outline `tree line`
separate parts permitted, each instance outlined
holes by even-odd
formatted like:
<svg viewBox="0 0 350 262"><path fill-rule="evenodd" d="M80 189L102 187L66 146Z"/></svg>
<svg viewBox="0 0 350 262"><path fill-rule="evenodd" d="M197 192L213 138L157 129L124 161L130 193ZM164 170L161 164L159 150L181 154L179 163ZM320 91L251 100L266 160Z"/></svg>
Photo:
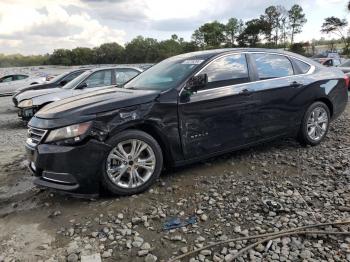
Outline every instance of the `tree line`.
<svg viewBox="0 0 350 262"><path fill-rule="evenodd" d="M296 4L288 10L284 7L280 5L267 7L264 12L259 17L244 22L243 20L235 18L230 18L225 24L217 21L209 22L202 25L194 31L190 41L186 41L182 38L174 34L170 39L159 41L153 38L138 36L123 46L117 43L106 43L94 48L79 47L72 49L57 49L51 54L31 56L13 55L4 56L0 54L0 67L15 66L48 65L65 65L104 64L143 63L155 63L173 55L200 50L230 47L250 47L283 48L299 53L304 53L307 48L315 43L295 43L295 36L302 32L303 27L307 21L306 16L301 6ZM344 53L349 54L350 39L347 34L348 24L346 20L334 17L327 17L324 22L321 29L322 33L336 35L344 45Z"/></svg>

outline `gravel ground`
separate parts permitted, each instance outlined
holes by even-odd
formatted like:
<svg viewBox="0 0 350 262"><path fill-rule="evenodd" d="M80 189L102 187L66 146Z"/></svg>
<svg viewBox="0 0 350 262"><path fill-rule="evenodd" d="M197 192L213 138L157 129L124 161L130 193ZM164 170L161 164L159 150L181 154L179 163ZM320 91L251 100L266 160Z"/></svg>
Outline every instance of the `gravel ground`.
<svg viewBox="0 0 350 262"><path fill-rule="evenodd" d="M77 199L33 187L30 176L24 166L23 146L26 134L25 125L16 118L16 111L11 107L10 98L0 98L0 153L0 261L163 261L211 243L244 236L276 232L309 224L350 220L350 128L350 105L342 116L333 123L326 139L319 147L302 147L293 139L286 139L225 155L163 174L158 182L147 192L136 196L123 198L105 197L94 200ZM331 236L310 235L306 236L286 236L259 245L240 256L236 261L350 261L350 236ZM199 253L188 256L182 261L232 261L237 251L254 242L243 240L204 249ZM183 221L190 217L196 217L195 224L167 231L163 229L164 223L175 216ZM350 230L349 226L328 226L326 230L336 232Z"/></svg>

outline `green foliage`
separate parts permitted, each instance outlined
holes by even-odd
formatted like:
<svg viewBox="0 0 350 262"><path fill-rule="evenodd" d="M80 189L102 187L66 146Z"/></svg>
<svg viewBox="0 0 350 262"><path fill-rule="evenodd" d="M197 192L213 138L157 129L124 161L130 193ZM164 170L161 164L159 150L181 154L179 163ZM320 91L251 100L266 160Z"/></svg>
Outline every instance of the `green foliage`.
<svg viewBox="0 0 350 262"><path fill-rule="evenodd" d="M67 49L56 49L50 57L49 60L49 64L58 65L65 65L67 66L72 65L72 51Z"/></svg>
<svg viewBox="0 0 350 262"><path fill-rule="evenodd" d="M92 62L93 54L93 50L89 49L91 48L77 47L71 51L71 64L74 65L80 65L89 64Z"/></svg>
<svg viewBox="0 0 350 262"><path fill-rule="evenodd" d="M9 55L0 54L0 67L24 66L35 66L49 64L48 62L49 58L49 55L40 55L24 56L19 54Z"/></svg>
<svg viewBox="0 0 350 262"><path fill-rule="evenodd" d="M291 42L293 45L295 33L296 34L300 33L302 32L302 28L307 21L303 12L303 11L302 7L296 4L297 5L293 5L291 9L288 11L289 21L289 25L291 29Z"/></svg>
<svg viewBox="0 0 350 262"><path fill-rule="evenodd" d="M305 54L304 43L294 43L290 45L289 50L292 52L297 53L303 55Z"/></svg>
<svg viewBox="0 0 350 262"><path fill-rule="evenodd" d="M259 35L263 32L265 27L264 22L260 19L253 19L245 23L246 26L244 30L239 36L238 38L239 46L245 47L247 46L252 47L256 47L260 40Z"/></svg>
<svg viewBox="0 0 350 262"><path fill-rule="evenodd" d="M125 48L126 60L127 63L145 63L154 62L158 60L159 54L159 44L157 40L152 38L145 38L141 36L138 36L130 42L126 44Z"/></svg>
<svg viewBox="0 0 350 262"><path fill-rule="evenodd" d="M225 40L226 39L224 34L225 28L226 28L224 24L219 23L218 21L215 21L210 23L206 23L196 30L192 36L192 37L197 44L198 42L200 47L203 47L203 43L206 47L206 49L219 48L221 45Z"/></svg>
<svg viewBox="0 0 350 262"><path fill-rule="evenodd" d="M226 46L229 47L234 47L235 45L236 39L238 38L240 26L240 22L235 18L230 18L225 26L224 31L226 39Z"/></svg>
<svg viewBox="0 0 350 262"><path fill-rule="evenodd" d="M341 19L333 16L331 17L325 18L325 20L323 24L322 25L321 32L328 34L333 34L337 35L341 39L344 44L344 46L343 53L348 55L350 52L350 36L348 35L349 29L345 27L349 26L348 25L348 23L345 19Z"/></svg>
<svg viewBox="0 0 350 262"><path fill-rule="evenodd" d="M107 43L103 44L99 47L93 49L93 53L91 54L93 58L94 59L90 60L90 64L94 63L95 64L110 64L123 63L125 60L125 51L123 47L117 43Z"/></svg>

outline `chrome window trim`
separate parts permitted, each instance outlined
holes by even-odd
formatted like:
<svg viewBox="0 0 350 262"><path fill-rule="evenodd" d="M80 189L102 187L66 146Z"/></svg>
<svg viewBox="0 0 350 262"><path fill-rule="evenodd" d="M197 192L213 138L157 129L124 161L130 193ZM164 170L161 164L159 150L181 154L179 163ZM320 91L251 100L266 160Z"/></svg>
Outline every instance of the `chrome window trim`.
<svg viewBox="0 0 350 262"><path fill-rule="evenodd" d="M220 58L237 54L261 54L259 53L277 55L283 56L290 60L289 58L292 58L308 64L310 67L309 71L303 74L293 74L293 75L276 78L261 80L253 81L245 83L239 84L234 84L229 86L225 86L216 88L206 89L197 91L194 95L208 92L214 90L219 90L219 91L227 89L232 89L241 86L245 85L244 86L253 84L261 82L272 81L280 79L290 78L291 77L302 76L311 74L315 71L316 67L313 65L303 60L292 55L276 53L276 52L257 51L247 52L249 51L246 51L242 52L235 52L222 55L216 58L212 61L206 65L199 71L193 76L195 76L199 75L205 68L215 61ZM180 94L184 91L184 86L179 93ZM247 60L247 64L248 66L248 62Z"/></svg>

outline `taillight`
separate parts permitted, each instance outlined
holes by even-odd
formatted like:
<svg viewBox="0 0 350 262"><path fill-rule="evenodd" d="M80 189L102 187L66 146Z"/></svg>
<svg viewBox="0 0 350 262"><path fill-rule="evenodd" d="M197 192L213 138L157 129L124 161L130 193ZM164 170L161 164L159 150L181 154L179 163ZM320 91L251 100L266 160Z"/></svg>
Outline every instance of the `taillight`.
<svg viewBox="0 0 350 262"><path fill-rule="evenodd" d="M344 78L346 86L346 88L349 88L350 79L348 75L345 75Z"/></svg>

